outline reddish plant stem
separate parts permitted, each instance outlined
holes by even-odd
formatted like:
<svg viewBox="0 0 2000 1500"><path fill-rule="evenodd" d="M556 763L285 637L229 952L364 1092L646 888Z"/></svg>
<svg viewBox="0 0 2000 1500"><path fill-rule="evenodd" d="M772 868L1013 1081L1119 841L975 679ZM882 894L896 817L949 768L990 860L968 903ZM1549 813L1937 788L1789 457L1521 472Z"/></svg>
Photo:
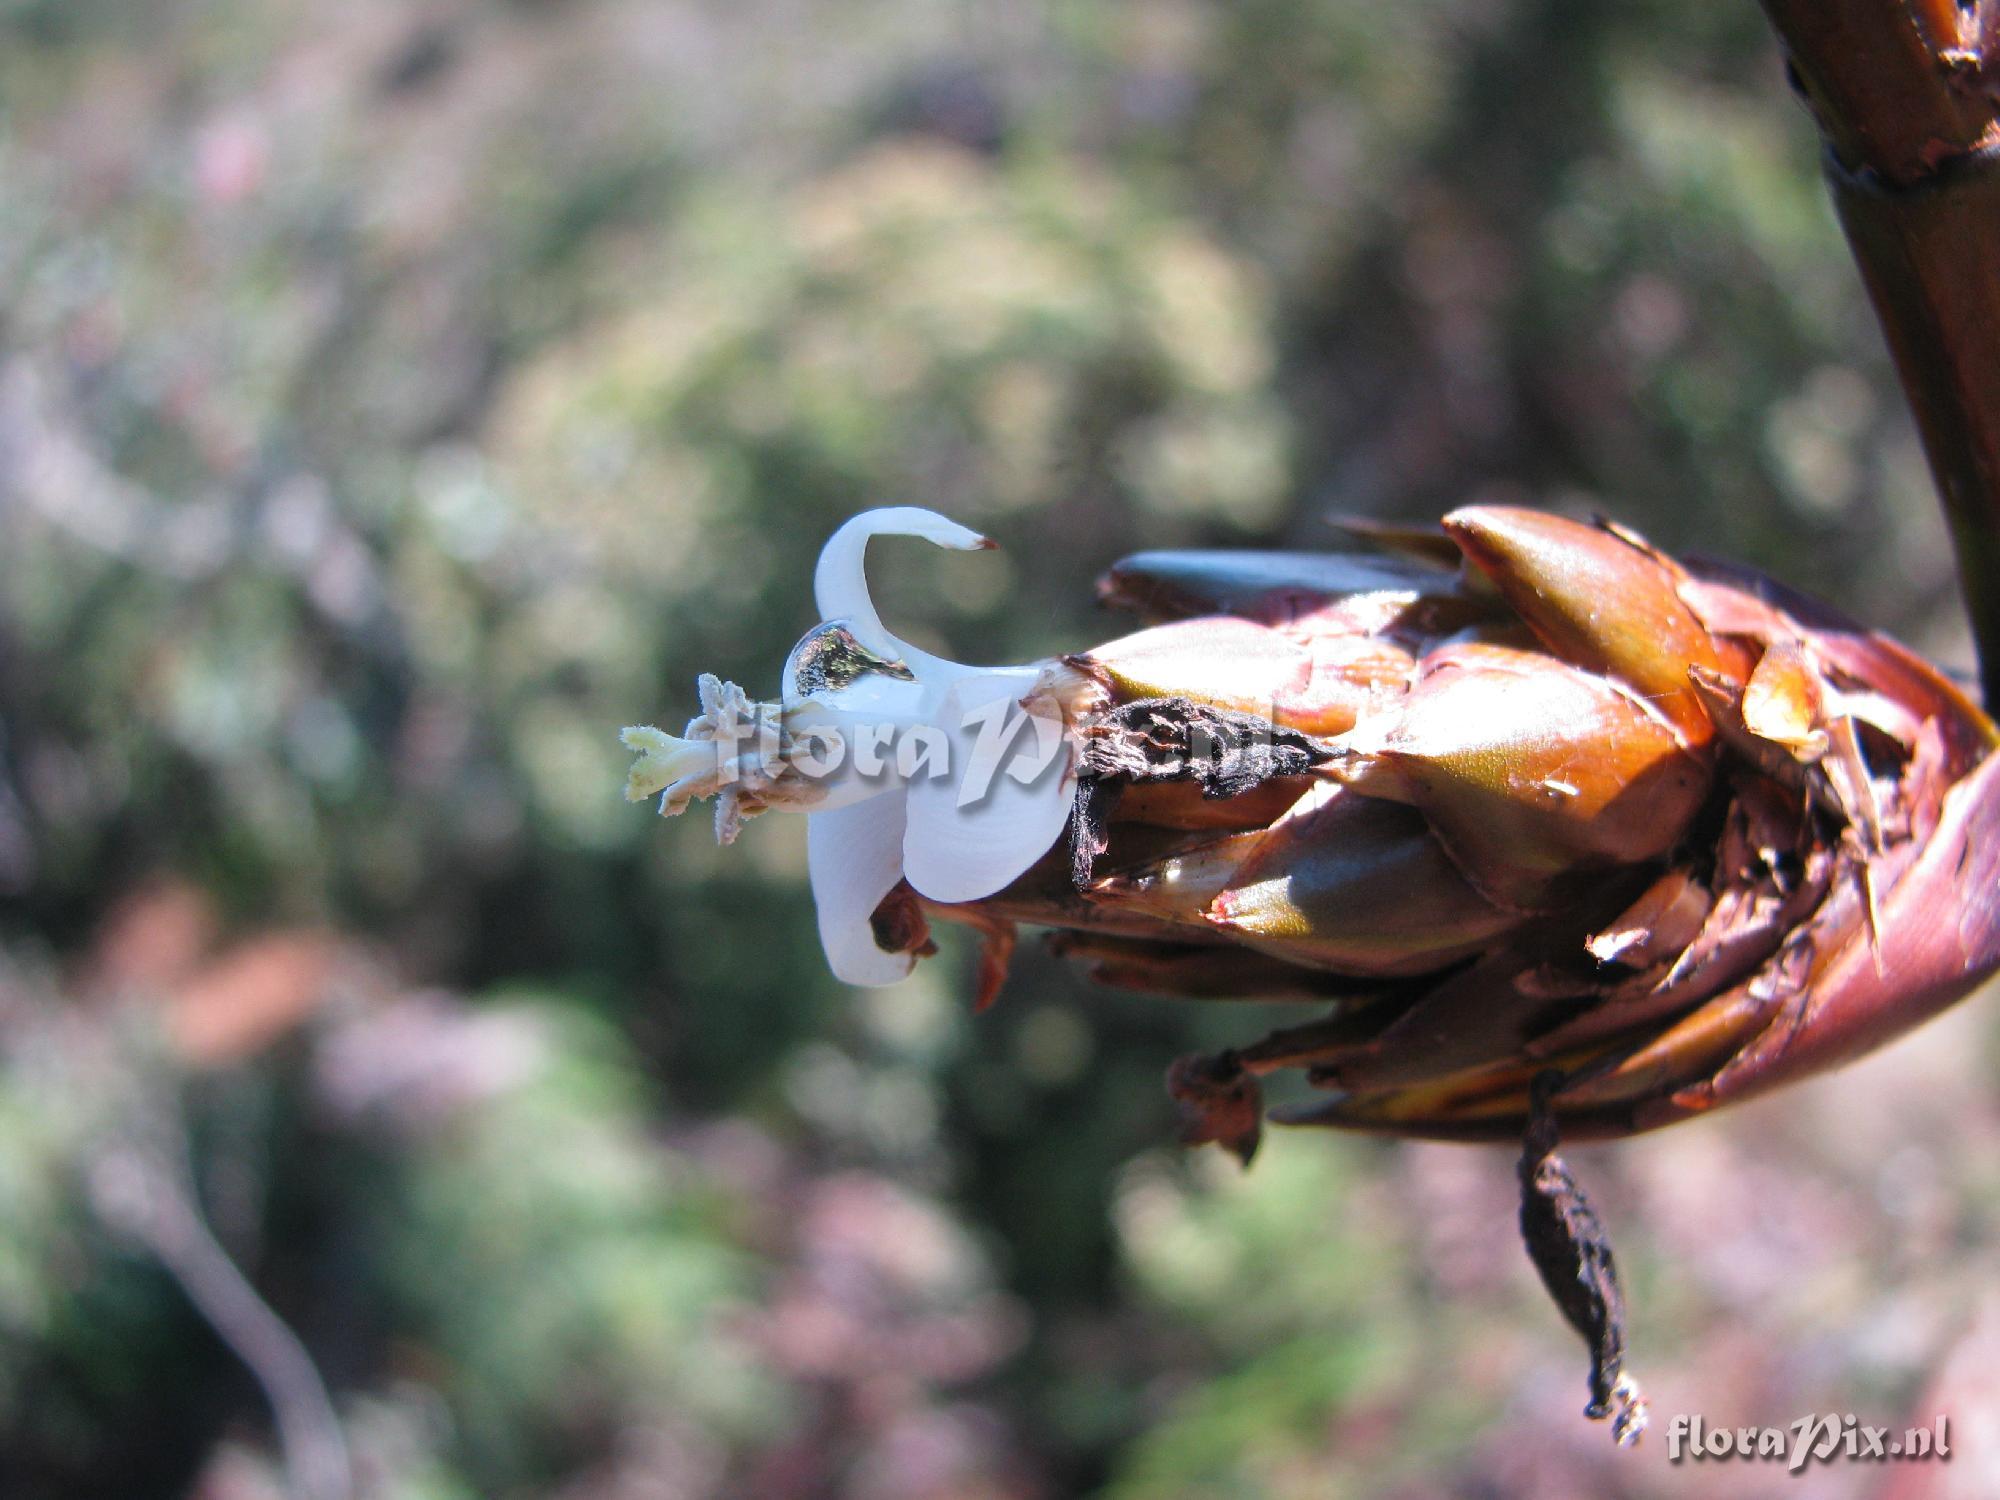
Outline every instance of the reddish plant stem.
<svg viewBox="0 0 2000 1500"><path fill-rule="evenodd" d="M1827 140L1827 172L1832 194L1918 423L1953 538L1989 706L2000 705L2000 119L1994 86L2000 62L2000 4L1963 10L1952 0L1763 0L1787 51L1794 79Z"/></svg>

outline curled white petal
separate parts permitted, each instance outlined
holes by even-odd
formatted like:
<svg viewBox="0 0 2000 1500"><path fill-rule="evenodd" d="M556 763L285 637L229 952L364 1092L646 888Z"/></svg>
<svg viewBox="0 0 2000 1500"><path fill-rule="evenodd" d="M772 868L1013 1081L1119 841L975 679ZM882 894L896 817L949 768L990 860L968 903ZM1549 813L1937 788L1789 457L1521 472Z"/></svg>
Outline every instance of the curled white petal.
<svg viewBox="0 0 2000 1500"><path fill-rule="evenodd" d="M955 675L967 670L958 664L916 650L894 636L881 621L868 590L865 568L866 547L871 538L882 535L915 536L954 550L977 550L992 547L991 541L935 512L917 507L887 507L865 511L849 519L830 537L819 555L814 582L816 606L823 620L847 620L857 637L876 652L901 659L918 674Z"/></svg>
<svg viewBox="0 0 2000 1500"><path fill-rule="evenodd" d="M1015 668L963 677L949 690L938 726L950 740L949 775L911 780L903 853L903 871L916 891L941 902L964 902L989 896L1014 880L1051 849L1063 830L1073 799L1072 758L1058 709L1036 693L1036 673Z"/></svg>
<svg viewBox="0 0 2000 1500"><path fill-rule="evenodd" d="M808 866L822 944L833 973L847 984L883 986L907 977L915 961L912 955L885 952L876 944L870 919L876 908L901 877L906 814L905 797L899 792L889 792L860 803L811 814L808 819Z"/></svg>

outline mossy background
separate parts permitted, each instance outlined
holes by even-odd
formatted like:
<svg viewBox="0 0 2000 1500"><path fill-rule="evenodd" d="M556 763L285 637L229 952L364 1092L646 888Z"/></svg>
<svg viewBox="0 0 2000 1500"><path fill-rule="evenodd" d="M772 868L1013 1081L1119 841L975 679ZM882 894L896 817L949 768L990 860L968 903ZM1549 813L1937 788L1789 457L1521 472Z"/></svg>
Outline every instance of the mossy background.
<svg viewBox="0 0 2000 1500"><path fill-rule="evenodd" d="M0 0L0 1495L253 1500L284 1482L268 1396L119 1204L120 1163L163 1161L330 1388L360 1496L964 1500L1535 1496L1860 1495L1912 1471L1667 1464L1664 1442L1621 1456L1581 1417L1583 1361L1517 1252L1506 1154L1279 1133L1251 1173L1177 1151L1160 1075L1176 1053L1254 1033L1259 1013L1092 992L1028 944L1002 1006L974 1019L961 945L891 992L846 992L819 959L796 819L762 819L733 850L622 802L621 724L685 718L697 670L763 684L804 625L819 541L865 504L933 505L997 537L1004 551L961 558L885 543L873 576L898 628L969 661L1017 660L1087 646L1124 628L1092 605L1094 574L1139 546L1330 545L1330 513L1423 518L1475 498L1615 514L1669 547L1749 560L1963 666L1970 660L1922 458L1816 175L1815 144L1753 5L1354 0L739 0ZM1611 1218L1635 1297L1635 1363L1656 1405L1731 1426L1849 1410L1874 1423L1928 1422L1951 1353L1978 1369L2000 1217L1994 1026L1976 1003L1878 1060L1774 1102L1578 1160ZM1991 1494L2000 1441L1966 1419L1948 1480Z"/></svg>

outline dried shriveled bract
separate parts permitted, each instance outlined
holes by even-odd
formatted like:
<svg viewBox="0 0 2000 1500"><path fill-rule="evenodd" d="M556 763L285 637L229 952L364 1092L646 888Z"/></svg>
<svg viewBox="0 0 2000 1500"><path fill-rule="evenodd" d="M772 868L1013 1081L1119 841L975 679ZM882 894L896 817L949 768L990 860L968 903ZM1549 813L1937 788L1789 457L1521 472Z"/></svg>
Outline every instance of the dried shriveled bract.
<svg viewBox="0 0 2000 1500"><path fill-rule="evenodd" d="M1293 999L1325 1013L1221 1055L1183 1059L1168 1079L1194 1141L1216 1141L1249 1159L1263 1125L1258 1079L1300 1069L1321 1094L1282 1121L1439 1138L1522 1142L1522 1233L1557 1302L1592 1347L1591 1410L1627 1441L1643 1427L1643 1406L1623 1362L1622 1304L1607 1242L1555 1144L1646 1131L1850 1059L1935 1014L2000 966L2000 802L1994 725L1952 682L1898 645L1752 575L1669 559L1629 531L1483 506L1448 515L1438 533L1356 528L1380 554L1145 553L1111 569L1101 596L1147 617L1144 629L1091 651L992 678L1062 732L1058 771L992 858L993 839L966 834L979 874L977 899L957 899L947 849L877 858L865 886L887 978L929 946L927 915L971 922L985 935L981 1003L999 990L1016 923L1042 924L1101 981L1172 996ZM809 686L786 682L785 722L813 722ZM861 633L894 668L900 647L868 613ZM856 903L815 864L822 914ZM919 683L964 670L901 650ZM838 967L875 974L874 962L828 941ZM928 521L916 534L971 545ZM800 801L780 772L761 781Z"/></svg>

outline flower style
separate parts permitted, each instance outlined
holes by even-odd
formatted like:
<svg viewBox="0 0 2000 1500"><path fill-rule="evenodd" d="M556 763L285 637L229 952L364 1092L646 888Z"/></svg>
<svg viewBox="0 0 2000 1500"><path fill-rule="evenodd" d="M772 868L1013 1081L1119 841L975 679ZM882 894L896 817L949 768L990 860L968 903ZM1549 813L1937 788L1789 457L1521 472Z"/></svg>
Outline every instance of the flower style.
<svg viewBox="0 0 2000 1500"><path fill-rule="evenodd" d="M1058 661L980 668L930 655L899 639L883 624L868 592L864 563L872 537L907 534L959 551L991 548L993 542L927 509L899 507L864 511L841 526L823 547L815 573L815 600L822 619L787 657L778 701L754 701L738 686L705 673L699 680L701 712L678 737L649 726L627 728L621 739L639 754L627 785L628 800L659 794L661 815L676 815L698 798L716 798L718 841L732 842L745 818L773 808L808 814L808 865L823 946L835 975L851 984L880 986L907 976L915 956L879 946L871 918L900 880L933 902L979 901L1008 885L1051 847L1063 830L1076 792L1072 706L1086 686L1078 673Z"/></svg>

